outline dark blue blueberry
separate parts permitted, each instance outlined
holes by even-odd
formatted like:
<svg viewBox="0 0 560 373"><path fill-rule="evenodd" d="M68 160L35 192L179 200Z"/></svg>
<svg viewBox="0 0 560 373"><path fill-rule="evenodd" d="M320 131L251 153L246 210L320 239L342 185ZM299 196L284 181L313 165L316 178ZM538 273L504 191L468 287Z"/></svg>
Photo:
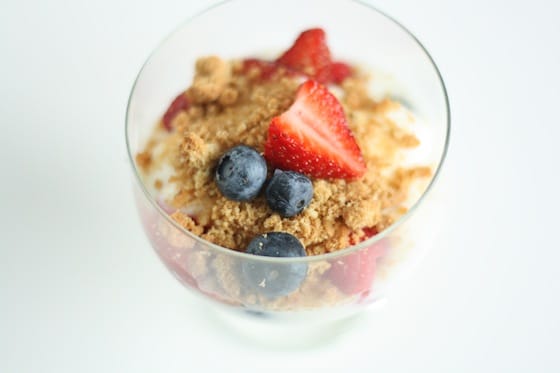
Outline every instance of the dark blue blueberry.
<svg viewBox="0 0 560 373"><path fill-rule="evenodd" d="M242 272L244 280L248 288L257 292L269 298L274 298L284 296L289 294L298 288L306 276L308 267L306 263L273 263L255 260L245 260L242 265ZM300 241L291 234L283 232L271 232L257 236L253 239L248 246L246 252L255 255L273 257L302 257L306 255L305 249Z"/></svg>
<svg viewBox="0 0 560 373"><path fill-rule="evenodd" d="M268 204L272 210L278 213L283 217L292 217L300 213L303 209L309 205L313 196L313 187L312 183L308 177L299 173L291 171L283 171L276 169L266 189L266 197Z"/></svg>
<svg viewBox="0 0 560 373"><path fill-rule="evenodd" d="M217 165L215 173L215 179L217 186L221 192L226 198L237 201L249 201L257 196L266 179L267 173L266 160L254 149L244 145L240 145L231 149L222 155Z"/></svg>

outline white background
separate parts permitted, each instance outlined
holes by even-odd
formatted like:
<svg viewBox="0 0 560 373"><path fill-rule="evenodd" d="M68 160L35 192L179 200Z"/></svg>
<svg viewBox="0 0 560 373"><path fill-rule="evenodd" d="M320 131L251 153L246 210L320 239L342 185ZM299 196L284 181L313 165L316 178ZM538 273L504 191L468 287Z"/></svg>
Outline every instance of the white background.
<svg viewBox="0 0 560 373"><path fill-rule="evenodd" d="M284 372L288 371L359 372L560 372L560 247L558 243L560 104L560 7L558 1L493 1L379 0L371 2L403 23L425 44L439 66L449 89L452 111L452 140L444 178L454 199L447 207L448 225L420 269L392 297L385 308L367 315L353 331L312 350L288 351L262 347L226 333L164 269L148 245L137 218L131 194L131 177L124 144L124 115L129 90L142 63L161 38L183 20L212 3L205 1L30 1L2 0L0 14L0 100L2 133L0 147L0 372Z"/></svg>

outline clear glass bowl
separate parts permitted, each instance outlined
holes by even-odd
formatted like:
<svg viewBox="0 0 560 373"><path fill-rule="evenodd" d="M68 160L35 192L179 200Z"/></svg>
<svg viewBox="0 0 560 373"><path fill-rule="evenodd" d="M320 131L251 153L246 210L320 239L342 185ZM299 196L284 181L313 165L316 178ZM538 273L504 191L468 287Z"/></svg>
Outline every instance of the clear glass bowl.
<svg viewBox="0 0 560 373"><path fill-rule="evenodd" d="M126 136L130 161L134 172L136 200L144 228L153 247L165 265L186 288L201 295L216 308L234 315L245 314L268 320L313 321L335 320L350 315L387 296L392 286L418 262L430 245L439 225L437 217L444 209L438 204L434 184L442 165L448 145L450 126L448 101L443 81L431 57L415 37L402 26L376 9L355 1L333 0L284 1L236 0L214 6L184 23L161 43L144 64L132 89L127 109ZM411 205L408 213L383 232L355 246L330 254L301 258L282 258L260 257L230 250L210 243L188 232L171 219L163 206L144 184L134 156L141 150L158 120L174 97L189 85L196 58L206 55L218 55L224 58L242 58L247 56L276 55L290 45L301 30L320 26L326 31L330 48L335 58L358 63L375 72L382 71L382 77L372 80L371 93L377 96L390 95L403 101L424 124L420 145L423 162L434 167L433 178L425 185ZM272 299L255 295L258 290L254 284L248 284L243 272L248 268L276 273L288 272L297 266L307 268L307 277L296 292ZM345 283L342 287L331 282L334 271L344 273ZM376 277L365 287L356 285L363 280L362 274L374 272ZM381 89L375 84L380 78L389 83L390 89Z"/></svg>

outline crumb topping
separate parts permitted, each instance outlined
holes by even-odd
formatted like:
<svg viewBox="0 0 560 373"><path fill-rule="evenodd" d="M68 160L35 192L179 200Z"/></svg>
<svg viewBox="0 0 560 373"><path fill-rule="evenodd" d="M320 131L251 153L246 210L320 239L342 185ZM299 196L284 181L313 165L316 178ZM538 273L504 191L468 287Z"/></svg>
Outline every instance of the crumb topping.
<svg viewBox="0 0 560 373"><path fill-rule="evenodd" d="M172 164L175 173L167 180L160 181L156 188L161 189L163 183L174 183L177 192L168 203L178 210L171 217L185 228L204 239L230 249L244 251L250 240L257 235L270 231L288 232L300 239L310 256L336 251L360 241L365 235L363 228L384 229L406 212L405 202L410 185L417 180L432 175L429 167L398 167L399 156L403 150L417 146L419 142L414 134L400 127L388 114L399 107L398 103L390 100L374 101L367 93L367 78L363 73L347 79L341 85L340 100L355 138L362 151L367 167L366 175L356 181L313 179L314 195L309 206L300 214L291 218L283 218L269 208L262 195L249 202L231 201L222 196L214 183L213 170L221 154L236 145L245 144L263 153L270 118L281 114L292 104L299 81L295 78L286 76L267 80L255 79L256 74L242 71L240 63L212 56L199 59L196 63L196 71L191 87L186 90L191 106L172 120L173 132L168 133L159 125L154 136L165 141L151 141L143 152L136 156L137 165L147 173L157 164ZM193 204L199 205L195 219L184 212ZM157 142L164 147L156 152Z"/></svg>

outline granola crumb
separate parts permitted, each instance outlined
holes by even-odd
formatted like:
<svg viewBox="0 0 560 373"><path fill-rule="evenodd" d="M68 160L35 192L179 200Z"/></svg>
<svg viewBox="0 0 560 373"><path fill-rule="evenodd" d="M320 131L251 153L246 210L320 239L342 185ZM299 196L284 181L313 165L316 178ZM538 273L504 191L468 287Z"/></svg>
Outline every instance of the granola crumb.
<svg viewBox="0 0 560 373"><path fill-rule="evenodd" d="M238 277L238 273L241 271L236 266L237 262L233 261L225 255L217 255L213 261L212 266L215 270L216 275L218 283L226 292L230 296L238 299L241 295L242 290L241 288L241 284Z"/></svg>
<svg viewBox="0 0 560 373"><path fill-rule="evenodd" d="M217 100L224 91L231 76L231 68L228 63L216 56L209 56L197 60L195 68L196 70L192 85L188 91L189 96L192 101L199 104L204 103L208 103Z"/></svg>
<svg viewBox="0 0 560 373"><path fill-rule="evenodd" d="M152 157L151 158L151 153L149 149L145 151L137 154L136 157L136 164L145 172L147 171L151 163Z"/></svg>
<svg viewBox="0 0 560 373"><path fill-rule="evenodd" d="M389 114L401 108L400 103L387 99L375 102L368 94L366 75L358 72L355 77L346 79L342 85L341 103L347 115L349 124L360 147L367 165L366 175L357 181L313 179L314 195L310 205L300 214L288 220L271 211L262 195L249 203L232 201L221 196L213 180L213 169L221 154L235 145L243 144L254 147L259 152L263 152L268 125L271 119L285 111L293 101L298 82L292 78L278 78L265 81L250 78L240 67L238 61L228 62L214 56L199 58L196 64L196 72L192 86L186 91L194 105L174 119L175 132L171 133L159 158L148 149L136 156L139 166L146 170L156 156L158 164L164 158L174 166L174 173L168 181L176 186L177 192L169 202L178 210L200 205L195 220L182 213L174 213L173 218L186 229L215 244L242 252L254 236L269 231L284 231L298 237L304 245L309 256L338 251L365 237L361 229L370 228L382 231L406 212L405 202L409 188L415 181L429 177L432 170L428 167L395 167L401 151L417 146L419 142L415 135L398 125Z"/></svg>
<svg viewBox="0 0 560 373"><path fill-rule="evenodd" d="M292 104L299 81L279 74L268 80L261 80L258 69L247 72L240 61L225 61L215 56L197 59L192 86L185 91L191 106L172 119L172 132L165 131L161 125L157 127L144 150L136 155L136 163L142 171L161 195L167 190L165 202L177 210L171 216L180 226L205 240L229 249L243 251L255 236L274 231L290 232L303 243L308 257L337 251L362 241L371 229L381 232L406 213L409 191L417 182L428 179L433 173L429 166L401 166L403 152L418 146L420 141L409 129L400 126L401 119L413 123L415 118L397 102L389 99L377 101L368 95L368 75L358 70L340 86L339 98L348 119L348 123L361 150L367 166L366 174L357 181L313 179L314 195L308 207L296 217L284 218L271 211L262 195L250 202L234 202L223 197L215 185L213 171L220 156L231 147L244 143L263 153L269 123L273 117L281 114ZM309 263L307 276L298 289L287 295L276 299L266 298L244 282L241 259L192 244L192 237L164 224L162 232L170 246L183 250L176 259L185 265L189 274L195 279L199 290L228 303L272 310L304 309L349 302L352 297L340 290L329 277L330 262L323 260ZM384 277L389 267L399 259L394 252L378 261L380 278ZM392 117L396 111L401 117Z"/></svg>
<svg viewBox="0 0 560 373"><path fill-rule="evenodd" d="M179 211L175 211L171 216L174 220L186 229L197 235L198 235L202 234L203 230L194 220L194 219L187 215L186 215Z"/></svg>
<svg viewBox="0 0 560 373"><path fill-rule="evenodd" d="M233 105L236 101L238 97L239 93L237 90L231 87L227 87L229 88L224 89L219 98L219 103L223 106L228 106Z"/></svg>

